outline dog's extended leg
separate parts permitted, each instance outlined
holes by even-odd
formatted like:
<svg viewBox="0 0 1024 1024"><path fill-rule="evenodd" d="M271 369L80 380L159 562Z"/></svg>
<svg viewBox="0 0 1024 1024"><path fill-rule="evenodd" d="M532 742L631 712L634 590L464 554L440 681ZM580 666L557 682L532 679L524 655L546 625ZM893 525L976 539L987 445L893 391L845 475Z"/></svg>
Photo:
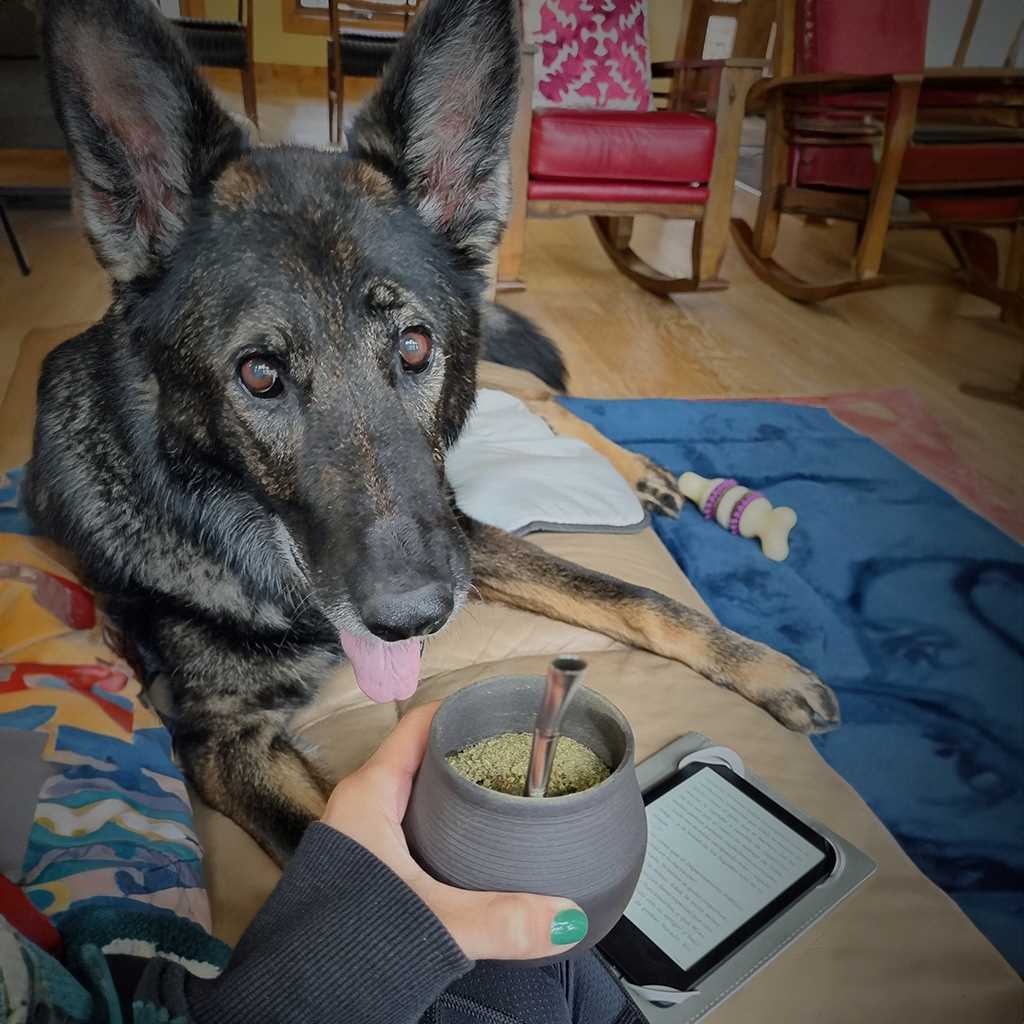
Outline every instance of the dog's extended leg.
<svg viewBox="0 0 1024 1024"><path fill-rule="evenodd" d="M813 674L783 654L722 627L706 615L651 590L596 573L550 555L535 546L505 532L463 517L463 523L471 544L474 580L483 598L541 614L590 629L684 663L718 685L734 691L763 708L787 728L802 732L826 731L839 724L839 707L833 692Z"/></svg>
<svg viewBox="0 0 1024 1024"><path fill-rule="evenodd" d="M200 704L174 731L175 746L193 784L207 803L229 817L253 837L280 866L287 862L307 827L321 815L332 787L313 760L301 751L287 731L285 714L255 710L229 714L204 712Z"/></svg>
<svg viewBox="0 0 1024 1024"><path fill-rule="evenodd" d="M590 424L575 415L559 403L552 394L548 397L527 398L524 403L536 414L542 417L557 434L582 440L606 458L635 491L643 506L649 511L677 517L685 503L676 478L665 469L646 457L630 451L611 441Z"/></svg>
<svg viewBox="0 0 1024 1024"><path fill-rule="evenodd" d="M202 799L246 830L277 863L284 865L293 854L307 826L322 815L332 788L330 782L287 732L285 715L256 711L234 714L193 714L175 730L173 743Z"/></svg>
<svg viewBox="0 0 1024 1024"><path fill-rule="evenodd" d="M312 699L316 688L304 680L321 678L337 662L340 650L288 642L286 637L276 644L242 642L234 650L224 642L225 629L221 621L176 617L169 612L157 622L155 638L164 655L178 669L168 677L174 705L173 739L176 752L189 778L203 800L249 833L275 861L282 865L292 856L307 826L321 816L333 785L313 757L288 730L293 714Z"/></svg>

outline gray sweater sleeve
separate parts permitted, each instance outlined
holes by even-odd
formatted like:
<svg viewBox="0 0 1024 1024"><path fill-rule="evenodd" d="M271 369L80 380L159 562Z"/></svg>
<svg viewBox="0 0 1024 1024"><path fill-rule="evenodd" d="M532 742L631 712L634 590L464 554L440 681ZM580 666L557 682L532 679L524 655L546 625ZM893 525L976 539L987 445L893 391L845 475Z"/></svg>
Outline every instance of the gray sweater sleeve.
<svg viewBox="0 0 1024 1024"><path fill-rule="evenodd" d="M223 973L216 979L198 979L168 961L152 961L140 977L134 1000L162 1006L196 1024L317 1024L322 1021L346 1024L414 1024L447 987L473 967L433 912L383 863L357 843L327 825L311 825L273 893L241 939Z"/></svg>

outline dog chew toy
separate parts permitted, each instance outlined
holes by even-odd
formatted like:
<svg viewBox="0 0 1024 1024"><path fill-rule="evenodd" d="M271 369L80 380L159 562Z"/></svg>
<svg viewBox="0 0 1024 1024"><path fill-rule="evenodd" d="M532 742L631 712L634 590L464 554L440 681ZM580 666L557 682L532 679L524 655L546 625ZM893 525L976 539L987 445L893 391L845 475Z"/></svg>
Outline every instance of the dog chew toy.
<svg viewBox="0 0 1024 1024"><path fill-rule="evenodd" d="M760 493L738 484L736 480L719 478L708 479L688 471L679 478L680 491L701 510L705 519L715 519L722 528L729 529L731 533L747 538L758 537L764 556L775 561L784 561L789 553L789 535L798 520L795 511L788 507L775 507Z"/></svg>

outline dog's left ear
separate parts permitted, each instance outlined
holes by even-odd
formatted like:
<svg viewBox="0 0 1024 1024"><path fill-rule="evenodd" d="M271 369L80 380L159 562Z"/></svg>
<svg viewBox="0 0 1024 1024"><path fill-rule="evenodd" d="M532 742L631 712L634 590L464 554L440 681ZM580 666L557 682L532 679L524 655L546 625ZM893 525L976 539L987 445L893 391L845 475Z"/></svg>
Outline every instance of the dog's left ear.
<svg viewBox="0 0 1024 1024"><path fill-rule="evenodd" d="M98 258L116 280L125 282L154 272L179 243L194 199L246 144L244 132L220 107L197 72L183 44L150 0L46 0L43 6L43 38L55 111L65 134L75 169L75 189L86 230Z"/></svg>
<svg viewBox="0 0 1024 1024"><path fill-rule="evenodd" d="M391 60L378 92L368 101L349 132L350 151L391 177L412 201L428 225L447 236L464 267L484 267L502 232L509 202L508 162L509 144L517 102L519 59L517 0L428 0Z"/></svg>

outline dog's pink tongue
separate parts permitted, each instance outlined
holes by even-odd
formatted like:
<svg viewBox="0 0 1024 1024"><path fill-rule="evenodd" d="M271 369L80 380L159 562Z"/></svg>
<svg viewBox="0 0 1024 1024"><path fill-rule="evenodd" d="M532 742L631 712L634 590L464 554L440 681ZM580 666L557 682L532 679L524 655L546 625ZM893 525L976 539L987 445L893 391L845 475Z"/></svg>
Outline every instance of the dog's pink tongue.
<svg viewBox="0 0 1024 1024"><path fill-rule="evenodd" d="M341 630L341 640L345 653L353 667L357 684L362 692L372 700L378 703L407 699L415 692L418 683L421 657L421 640L417 638L391 643L386 643L374 637L357 636Z"/></svg>

